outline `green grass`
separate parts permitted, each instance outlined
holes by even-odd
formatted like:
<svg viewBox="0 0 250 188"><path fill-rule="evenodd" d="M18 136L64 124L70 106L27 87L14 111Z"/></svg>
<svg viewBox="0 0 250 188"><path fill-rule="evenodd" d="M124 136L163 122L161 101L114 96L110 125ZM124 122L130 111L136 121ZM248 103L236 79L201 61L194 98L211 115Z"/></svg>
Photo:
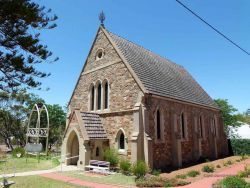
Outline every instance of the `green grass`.
<svg viewBox="0 0 250 188"><path fill-rule="evenodd" d="M83 173L75 172L66 172L65 175L76 178L87 181L99 183L108 184L126 185L135 185L135 176L128 176L121 174L115 174L106 176L94 177L88 176Z"/></svg>
<svg viewBox="0 0 250 188"><path fill-rule="evenodd" d="M13 158L11 157L7 159L6 158L7 162L5 163L1 162L0 165L0 174L7 173L12 173L14 172L14 168L16 169L15 171L18 172L32 171L39 170L43 170L50 169L58 165L58 163L54 161L53 162L50 160L46 160L44 157L42 160L41 158L39 164L37 159L33 157L28 158L26 164L26 158Z"/></svg>
<svg viewBox="0 0 250 188"><path fill-rule="evenodd" d="M10 178L9 181L13 181L16 183L10 187L12 188L81 188L86 188L88 187L79 186L67 183L54 180L53 180L46 178L38 176L28 176L24 177L18 177Z"/></svg>

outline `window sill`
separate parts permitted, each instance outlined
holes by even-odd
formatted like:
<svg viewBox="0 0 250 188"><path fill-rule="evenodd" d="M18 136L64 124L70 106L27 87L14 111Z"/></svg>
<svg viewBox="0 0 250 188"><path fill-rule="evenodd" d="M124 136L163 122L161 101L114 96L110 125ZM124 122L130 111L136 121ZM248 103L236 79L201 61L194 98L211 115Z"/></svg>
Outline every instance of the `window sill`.
<svg viewBox="0 0 250 188"><path fill-rule="evenodd" d="M121 155L127 155L127 151L124 149L118 149L118 154Z"/></svg>

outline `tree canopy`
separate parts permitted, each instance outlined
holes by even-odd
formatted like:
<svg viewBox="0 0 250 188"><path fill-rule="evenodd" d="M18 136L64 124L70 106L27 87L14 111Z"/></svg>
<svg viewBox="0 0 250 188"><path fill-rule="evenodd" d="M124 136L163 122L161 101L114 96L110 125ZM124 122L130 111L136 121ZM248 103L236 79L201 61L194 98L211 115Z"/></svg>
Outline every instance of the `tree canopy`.
<svg viewBox="0 0 250 188"><path fill-rule="evenodd" d="M0 90L11 92L20 90L20 88L40 88L41 82L37 79L49 76L51 74L37 70L36 65L48 62L52 62L57 60L57 58L52 60L52 52L48 50L47 46L41 43L40 36L40 32L45 29L52 29L56 27L55 21L57 16L51 14L51 9L45 9L45 7L29 0L1 0L0 3Z"/></svg>
<svg viewBox="0 0 250 188"><path fill-rule="evenodd" d="M22 90L17 93L0 92L0 137L4 140L6 145L11 149L13 149L13 143L21 146L25 146L25 136L27 129L28 120L31 111L35 103L45 103L45 101L36 95L27 93L25 90ZM66 122L66 113L64 109L60 105L56 104L52 105L46 104L48 111L50 119L49 145L49 149L57 143L60 144L62 135L63 134ZM43 112L41 115L41 127L43 127L46 121L45 117ZM31 124L31 126L36 126L37 116L34 117L32 116L34 120ZM14 138L13 140L10 138Z"/></svg>
<svg viewBox="0 0 250 188"><path fill-rule="evenodd" d="M243 120L243 118L241 114L237 113L239 111L236 108L229 104L228 100L226 99L216 99L214 100L220 108L223 121L225 128L226 134L229 135L230 129L229 125L230 126L233 127L237 127L241 125Z"/></svg>

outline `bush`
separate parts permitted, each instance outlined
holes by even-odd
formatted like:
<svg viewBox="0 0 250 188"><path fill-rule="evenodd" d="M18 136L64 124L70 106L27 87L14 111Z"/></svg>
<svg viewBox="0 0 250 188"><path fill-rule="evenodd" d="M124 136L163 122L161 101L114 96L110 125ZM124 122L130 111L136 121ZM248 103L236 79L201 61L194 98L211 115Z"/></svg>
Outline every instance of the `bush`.
<svg viewBox="0 0 250 188"><path fill-rule="evenodd" d="M131 168L131 164L129 160L125 159L121 159L119 165L122 173L126 175L128 175L130 172Z"/></svg>
<svg viewBox="0 0 250 188"><path fill-rule="evenodd" d="M210 159L205 159L205 162L210 162Z"/></svg>
<svg viewBox="0 0 250 188"><path fill-rule="evenodd" d="M176 178L182 179L186 179L187 177L187 175L185 174L180 174L176 175Z"/></svg>
<svg viewBox="0 0 250 188"><path fill-rule="evenodd" d="M195 177L201 174L199 173L201 172L194 170L190 171L187 173L187 176L191 177Z"/></svg>
<svg viewBox="0 0 250 188"><path fill-rule="evenodd" d="M183 180L171 179L167 179L169 180L165 180L164 188L165 187L170 187L183 186L191 183Z"/></svg>
<svg viewBox="0 0 250 188"><path fill-rule="evenodd" d="M171 179L167 179L156 176L151 176L148 178L140 178L136 180L136 186L139 187L170 187L183 186L188 184L191 182L182 181L184 180Z"/></svg>
<svg viewBox="0 0 250 188"><path fill-rule="evenodd" d="M163 178L156 176L151 176L148 178L140 178L136 180L136 186L141 187L163 187L165 183L165 180Z"/></svg>
<svg viewBox="0 0 250 188"><path fill-rule="evenodd" d="M230 142L231 140L231 144L234 155L246 154L250 154L250 139L231 139Z"/></svg>
<svg viewBox="0 0 250 188"><path fill-rule="evenodd" d="M250 167L249 169L246 165L244 168L244 171L239 171L237 175L238 177L243 178L248 178L246 177L250 176Z"/></svg>
<svg viewBox="0 0 250 188"><path fill-rule="evenodd" d="M54 158L53 157L52 162L55 166L59 166L60 165L60 161L56 158Z"/></svg>
<svg viewBox="0 0 250 188"><path fill-rule="evenodd" d="M243 161L247 159L249 157L245 154L241 154L241 159L239 160Z"/></svg>
<svg viewBox="0 0 250 188"><path fill-rule="evenodd" d="M210 165L205 165L204 167L203 165L202 171L205 172L210 173L214 172L214 167Z"/></svg>
<svg viewBox="0 0 250 188"><path fill-rule="evenodd" d="M216 164L216 168L220 168L222 167L218 164L217 166Z"/></svg>
<svg viewBox="0 0 250 188"><path fill-rule="evenodd" d="M222 164L225 166L233 165L232 164L234 163L230 160L227 161Z"/></svg>
<svg viewBox="0 0 250 188"><path fill-rule="evenodd" d="M247 184L247 182L243 179L236 176L229 176L220 181L219 185L221 185L221 187L230 188L245 188L245 187Z"/></svg>
<svg viewBox="0 0 250 188"><path fill-rule="evenodd" d="M13 149L12 154L13 157L19 157L17 158L21 157L24 157L25 153L25 149L21 147L15 147L17 148Z"/></svg>
<svg viewBox="0 0 250 188"><path fill-rule="evenodd" d="M132 171L134 175L135 175L137 179L145 176L145 175L148 171L148 167L146 163L143 161L137 161L133 166Z"/></svg>
<svg viewBox="0 0 250 188"><path fill-rule="evenodd" d="M119 160L118 154L116 150L112 149L108 149L104 151L104 159L109 162L110 162L111 167L112 166L116 166L118 164Z"/></svg>
<svg viewBox="0 0 250 188"><path fill-rule="evenodd" d="M151 171L152 175L157 176L159 176L161 174L161 170L159 169L153 169L152 173Z"/></svg>

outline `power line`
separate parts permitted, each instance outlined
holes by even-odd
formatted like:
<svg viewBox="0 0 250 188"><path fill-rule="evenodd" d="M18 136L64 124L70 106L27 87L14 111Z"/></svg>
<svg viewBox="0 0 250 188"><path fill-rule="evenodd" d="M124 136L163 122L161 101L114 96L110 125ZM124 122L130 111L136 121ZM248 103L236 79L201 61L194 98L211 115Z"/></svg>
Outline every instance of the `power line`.
<svg viewBox="0 0 250 188"><path fill-rule="evenodd" d="M250 55L250 53L249 52L245 50L236 43L233 41L228 37L221 32L206 21L193 11L184 4L179 0L176 0L176 1L191 13L199 19L204 23L211 28L216 32L227 40L235 46L244 52L248 55Z"/></svg>

